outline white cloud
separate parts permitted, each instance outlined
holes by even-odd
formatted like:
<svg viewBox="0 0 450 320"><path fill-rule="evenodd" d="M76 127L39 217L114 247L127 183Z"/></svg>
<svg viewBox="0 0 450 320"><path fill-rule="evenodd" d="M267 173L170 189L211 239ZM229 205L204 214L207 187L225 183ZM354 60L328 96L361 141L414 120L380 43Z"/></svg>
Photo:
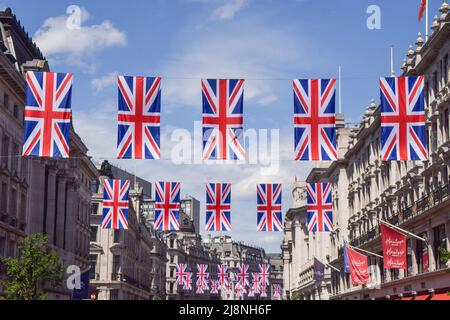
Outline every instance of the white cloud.
<svg viewBox="0 0 450 320"><path fill-rule="evenodd" d="M69 16L65 15L47 18L42 25L36 32L33 37L35 41L44 54L49 56L56 62L63 61L73 65L84 66L86 63L82 57L107 48L117 46L125 46L127 42L125 33L117 29L110 21L105 20L99 24L86 25L86 23L91 19L91 15L85 9L81 9L81 26L78 28L68 28L67 23Z"/></svg>
<svg viewBox="0 0 450 320"><path fill-rule="evenodd" d="M248 4L248 0L231 0L227 1L222 5L215 9L211 17L216 20L230 20L234 18L236 14L240 11Z"/></svg>
<svg viewBox="0 0 450 320"><path fill-rule="evenodd" d="M91 86L93 90L97 92L101 91L105 88L113 85L117 83L118 72L112 72L110 73L102 76L91 80Z"/></svg>

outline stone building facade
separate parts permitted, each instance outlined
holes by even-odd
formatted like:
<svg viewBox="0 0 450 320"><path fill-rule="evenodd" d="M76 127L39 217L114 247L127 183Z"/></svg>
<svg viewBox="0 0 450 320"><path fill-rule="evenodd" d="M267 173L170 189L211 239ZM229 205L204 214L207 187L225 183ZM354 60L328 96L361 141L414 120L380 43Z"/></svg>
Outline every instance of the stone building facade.
<svg viewBox="0 0 450 320"><path fill-rule="evenodd" d="M89 216L91 195L89 183L97 177L97 172L87 153L87 149L72 126L70 133L70 159L21 158L23 137L23 119L26 85L24 75L27 71L48 71L50 67L40 51L28 36L25 30L11 10L7 9L0 13L0 28L1 34L0 51L0 93L2 104L0 112L0 234L0 255L17 256L17 240L25 235L35 233L48 234L50 246L58 252L65 266L76 265L83 269L89 267ZM70 299L70 290L61 286L56 288L49 288L49 299Z"/></svg>
<svg viewBox="0 0 450 320"><path fill-rule="evenodd" d="M140 213L144 194L144 190L137 181L130 184L130 200L128 220L129 228L124 230L101 229L102 217L103 183L104 179L127 179L128 174L104 162L99 169L101 175L97 183L93 183L92 210L90 217L90 282L97 292L99 300L145 300L157 298L165 299L166 254L167 248L163 238L151 228L145 225L145 221Z"/></svg>
<svg viewBox="0 0 450 320"><path fill-rule="evenodd" d="M425 300L436 299L450 291L450 281L449 264L442 262L440 248L450 250L450 189L449 185L450 149L450 72L449 68L450 40L450 7L444 0L440 8L440 15L435 18L432 25L433 32L425 43L420 35L416 41L417 48L410 48L402 68L404 76L425 75L425 95L428 161L382 161L380 147L380 108L373 103L367 108L359 127L349 129L346 149L341 159L323 168L316 169L315 181L328 181L333 184L334 192L333 207L334 231L329 234L329 247L324 248L326 261L336 269L328 268L327 297L302 295L301 288L296 289L299 274L305 269L292 262L297 256L294 249L298 240L294 238L293 224L288 225L282 247L285 266L292 268L288 273L285 269L285 282L291 285L287 290L291 294L299 290L299 298L332 299L409 299ZM384 270L382 259L375 256L369 256L369 271L371 275L371 284L364 286L351 286L349 274L343 271L343 241L347 240L352 245L382 256L379 218L426 239L426 243L408 236L407 270Z"/></svg>

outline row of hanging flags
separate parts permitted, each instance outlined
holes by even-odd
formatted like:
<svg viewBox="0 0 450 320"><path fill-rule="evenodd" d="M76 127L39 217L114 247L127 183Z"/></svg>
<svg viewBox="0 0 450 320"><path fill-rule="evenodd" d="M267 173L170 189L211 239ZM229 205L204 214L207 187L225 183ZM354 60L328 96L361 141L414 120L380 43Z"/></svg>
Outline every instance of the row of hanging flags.
<svg viewBox="0 0 450 320"><path fill-rule="evenodd" d="M258 272L250 272L248 264L242 263L238 264L237 271L233 274L229 273L227 264L218 264L216 273L214 275L208 271L209 264L197 264L195 276L194 272L188 270L188 265L184 263L176 263L176 283L182 290L189 291L193 291L194 287L193 282L195 277L195 294L203 294L208 291L212 294L219 294L219 291L225 293L230 294L234 292L236 297L254 297L259 296L262 298L267 298L267 290L270 286L270 264L258 264ZM282 299L282 289L280 284L272 284L273 299Z"/></svg>
<svg viewBox="0 0 450 320"><path fill-rule="evenodd" d="M70 145L69 136L71 121L72 74L48 72L27 72L26 77L27 82L24 133L23 156L32 156L68 158L70 153ZM412 77L389 77L380 79L381 103L381 147L383 160L427 160L424 102L424 76ZM118 76L117 159L160 159L161 89L162 78L157 77ZM336 79L307 79L293 81L294 103L294 118L295 160L337 160L336 139L336 116L335 111ZM202 79L201 84L203 107L202 121L203 125L203 160L245 160L245 151L243 141L244 115L243 111L244 79Z"/></svg>
<svg viewBox="0 0 450 320"><path fill-rule="evenodd" d="M103 182L103 212L102 229L128 229L129 190L130 180L106 179ZM155 187L155 212L154 229L160 231L180 231L180 182L156 182ZM258 184L256 189L257 205L256 229L261 232L272 232L283 231L282 204L282 184ZM313 183L307 185L307 208L308 232L328 232L333 230L332 193L332 187L330 183ZM207 183L206 188L206 208L205 231L231 231L231 183Z"/></svg>

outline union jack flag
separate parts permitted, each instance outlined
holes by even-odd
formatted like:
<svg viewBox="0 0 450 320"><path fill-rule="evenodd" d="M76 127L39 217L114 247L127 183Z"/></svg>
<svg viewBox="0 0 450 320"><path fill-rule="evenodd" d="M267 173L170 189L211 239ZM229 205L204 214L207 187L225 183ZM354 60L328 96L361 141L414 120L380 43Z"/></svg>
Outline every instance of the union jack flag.
<svg viewBox="0 0 450 320"><path fill-rule="evenodd" d="M258 231L266 231L270 232L275 231L283 231L282 218L282 209L281 205L282 197L282 184L257 184L257 227Z"/></svg>
<svg viewBox="0 0 450 320"><path fill-rule="evenodd" d="M104 190L103 195L103 200L102 204L103 210L102 229L128 229L128 225L129 195L130 182L127 180L104 180L103 183Z"/></svg>
<svg viewBox="0 0 450 320"><path fill-rule="evenodd" d="M235 293L237 298L243 297L244 293L246 292L245 287L244 289L240 283L236 283L235 286Z"/></svg>
<svg viewBox="0 0 450 320"><path fill-rule="evenodd" d="M179 219L180 201L180 183L172 182L158 182L156 185L155 220L154 228L157 230L168 231L175 230L175 231L180 229Z"/></svg>
<svg viewBox="0 0 450 320"><path fill-rule="evenodd" d="M202 84L203 114L203 156L204 160L216 160L245 159L245 151L243 147L243 90L244 80L216 79L203 79Z"/></svg>
<svg viewBox="0 0 450 320"><path fill-rule="evenodd" d="M295 154L295 160L337 160L336 141L335 112L335 79L312 79L308 80L293 80L294 92L294 108Z"/></svg>
<svg viewBox="0 0 450 320"><path fill-rule="evenodd" d="M208 290L209 288L209 277L210 275L208 271L208 265L206 264L197 264L197 280L196 284L198 289L200 287L202 291L201 293L203 293L203 290Z"/></svg>
<svg viewBox="0 0 450 320"><path fill-rule="evenodd" d="M382 159L386 161L389 160L426 160L428 156L426 145L425 113L424 108L424 79L422 75L415 77L389 77L380 79L381 103L381 137Z"/></svg>
<svg viewBox="0 0 450 320"><path fill-rule="evenodd" d="M69 158L69 145L71 121L71 105L72 83L73 75L69 73L39 72L35 72L29 71L26 75L27 88L26 93L26 104L24 114L24 133L23 156L33 156L63 158Z"/></svg>
<svg viewBox="0 0 450 320"><path fill-rule="evenodd" d="M272 286L273 290L273 298L276 300L281 300L282 295L281 290L282 292L281 285L277 284L275 284Z"/></svg>
<svg viewBox="0 0 450 320"><path fill-rule="evenodd" d="M213 280L212 278L211 283L211 288L210 293L213 294L218 294L219 287L218 282L218 280Z"/></svg>
<svg viewBox="0 0 450 320"><path fill-rule="evenodd" d="M213 183L206 184L206 231L231 231L231 184Z"/></svg>
<svg viewBox="0 0 450 320"><path fill-rule="evenodd" d="M227 289L229 280L228 267L226 264L218 264L217 267L217 272L218 282L221 289L225 290Z"/></svg>
<svg viewBox="0 0 450 320"><path fill-rule="evenodd" d="M329 232L333 230L332 209L332 187L330 183L315 183L311 184L307 184L307 208L308 228L308 232Z"/></svg>
<svg viewBox="0 0 450 320"><path fill-rule="evenodd" d="M177 285L183 285L185 284L185 280L187 276L187 270L186 272L187 266L187 264L179 263L177 263L176 266L176 281Z"/></svg>
<svg viewBox="0 0 450 320"><path fill-rule="evenodd" d="M237 285L238 283L241 289L242 289L243 293L246 293L246 287L249 286L249 267L247 264L243 263L242 263L238 265L238 271L235 275L237 280Z"/></svg>
<svg viewBox="0 0 450 320"><path fill-rule="evenodd" d="M247 296L250 297L255 297L256 291L255 293L255 289L253 285L250 285L249 287Z"/></svg>
<svg viewBox="0 0 450 320"><path fill-rule="evenodd" d="M267 297L267 288L262 286L261 285L260 292L260 297L265 298Z"/></svg>
<svg viewBox="0 0 450 320"><path fill-rule="evenodd" d="M260 281L260 277L258 273L254 272L252 274L252 283L250 287L253 291L255 294L259 294L260 292L261 285ZM249 295L250 297L250 293L249 291Z"/></svg>
<svg viewBox="0 0 450 320"><path fill-rule="evenodd" d="M183 290L192 290L192 272L187 272L186 276L184 280L184 283Z"/></svg>
<svg viewBox="0 0 450 320"><path fill-rule="evenodd" d="M259 264L259 271L258 275L262 286L265 287L269 285L270 285L270 274L271 270L270 268L270 264Z"/></svg>
<svg viewBox="0 0 450 320"><path fill-rule="evenodd" d="M161 78L157 77L140 77L118 76L118 90L119 94L118 103L118 159L160 159L160 122L161 100L161 89L160 91Z"/></svg>

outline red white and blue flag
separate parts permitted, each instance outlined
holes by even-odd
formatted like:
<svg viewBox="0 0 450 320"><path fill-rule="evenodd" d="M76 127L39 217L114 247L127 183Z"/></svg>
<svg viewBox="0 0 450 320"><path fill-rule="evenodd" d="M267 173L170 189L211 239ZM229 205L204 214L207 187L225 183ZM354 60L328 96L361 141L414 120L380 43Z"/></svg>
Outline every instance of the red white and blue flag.
<svg viewBox="0 0 450 320"><path fill-rule="evenodd" d="M197 280L196 284L198 291L204 292L204 290L208 290L209 288L209 279L210 275L208 271L208 265L206 264L197 264Z"/></svg>
<svg viewBox="0 0 450 320"><path fill-rule="evenodd" d="M249 267L248 265L244 263L240 263L238 266L237 271L235 275L237 282L237 283L242 291L242 293L246 293L246 289L249 285L249 275L250 277L249 271Z"/></svg>
<svg viewBox="0 0 450 320"><path fill-rule="evenodd" d="M295 160L337 160L336 141L335 112L335 79L311 79L307 80L293 80L294 94L294 114L295 148Z"/></svg>
<svg viewBox="0 0 450 320"><path fill-rule="evenodd" d="M179 217L180 215L179 211L180 209L180 183L174 182L158 182L155 187L156 191L155 214L155 222L154 226L155 230L166 231L176 231L180 229Z"/></svg>
<svg viewBox="0 0 450 320"><path fill-rule="evenodd" d="M331 183L314 183L312 184L307 184L307 222L308 232L329 232L333 230L332 209L332 187Z"/></svg>
<svg viewBox="0 0 450 320"><path fill-rule="evenodd" d="M282 290L281 285L277 284L275 284L272 286L273 292L273 298L276 300L281 300L282 296L282 292L281 292Z"/></svg>
<svg viewBox="0 0 450 320"><path fill-rule="evenodd" d="M218 294L219 287L218 280L212 279L211 280L211 286L210 293L213 294Z"/></svg>
<svg viewBox="0 0 450 320"><path fill-rule="evenodd" d="M258 231L265 231L269 232L276 231L283 231L282 216L282 208L281 204L282 200L282 184L257 184L257 227Z"/></svg>
<svg viewBox="0 0 450 320"><path fill-rule="evenodd" d="M208 183L206 186L206 231L231 231L231 184L221 183Z"/></svg>
<svg viewBox="0 0 450 320"><path fill-rule="evenodd" d="M381 138L382 158L384 161L393 160L426 160L428 156L426 145L426 136L424 102L424 80L423 76L415 76L413 77L389 77L380 79L381 103Z"/></svg>
<svg viewBox="0 0 450 320"><path fill-rule="evenodd" d="M241 160L245 159L245 151L243 145L243 94L244 80L220 79L203 79L202 84L203 116L203 160Z"/></svg>
<svg viewBox="0 0 450 320"><path fill-rule="evenodd" d="M270 285L270 274L271 270L270 268L270 264L259 264L258 268L259 268L258 276L262 287L265 287Z"/></svg>
<svg viewBox="0 0 450 320"><path fill-rule="evenodd" d="M160 91L161 78L157 77L142 77L118 76L118 138L117 155L118 159L160 159L160 122L161 100L161 89Z"/></svg>
<svg viewBox="0 0 450 320"><path fill-rule="evenodd" d="M69 148L71 120L71 106L72 84L73 75L69 73L39 72L35 72L29 71L26 75L27 88L26 93L26 104L24 114L24 133L23 156L33 156L46 157L65 158L69 158Z"/></svg>
<svg viewBox="0 0 450 320"><path fill-rule="evenodd" d="M103 195L103 200L102 204L103 210L102 229L128 229L129 194L130 182L127 180L104 180L103 183L104 190Z"/></svg>
<svg viewBox="0 0 450 320"><path fill-rule="evenodd" d="M228 288L229 277L228 270L228 266L225 264L218 264L217 267L217 274L219 286L219 288L223 290L227 290Z"/></svg>
<svg viewBox="0 0 450 320"><path fill-rule="evenodd" d="M185 284L185 280L188 274L187 271L187 264L179 263L177 263L176 266L176 281L177 285L181 285L180 286Z"/></svg>
<svg viewBox="0 0 450 320"><path fill-rule="evenodd" d="M255 272L252 272L252 278L250 287L254 293L255 294L259 294L260 292L261 285L259 273ZM249 297L250 295L250 290L249 292Z"/></svg>
<svg viewBox="0 0 450 320"><path fill-rule="evenodd" d="M184 280L184 283L183 290L192 290L192 272L187 272L186 276Z"/></svg>

